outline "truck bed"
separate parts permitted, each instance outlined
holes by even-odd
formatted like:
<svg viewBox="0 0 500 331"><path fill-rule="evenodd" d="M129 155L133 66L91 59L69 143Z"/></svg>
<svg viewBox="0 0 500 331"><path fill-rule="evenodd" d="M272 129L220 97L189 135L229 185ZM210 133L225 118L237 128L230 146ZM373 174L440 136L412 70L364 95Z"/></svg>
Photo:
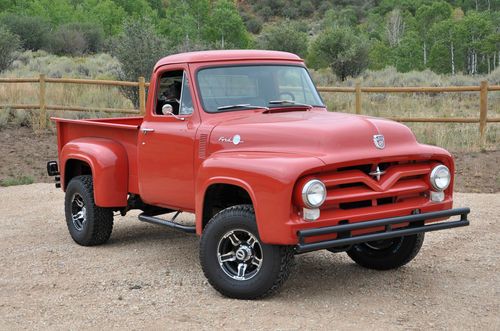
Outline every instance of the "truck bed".
<svg viewBox="0 0 500 331"><path fill-rule="evenodd" d="M57 128L58 150L59 157L63 148L67 143L76 139L91 137L108 139L120 144L125 148L128 158L129 180L128 187L130 193L138 193L137 166L137 143L138 131L144 117L121 117L119 118L107 118L78 120L57 118L51 118L56 124Z"/></svg>

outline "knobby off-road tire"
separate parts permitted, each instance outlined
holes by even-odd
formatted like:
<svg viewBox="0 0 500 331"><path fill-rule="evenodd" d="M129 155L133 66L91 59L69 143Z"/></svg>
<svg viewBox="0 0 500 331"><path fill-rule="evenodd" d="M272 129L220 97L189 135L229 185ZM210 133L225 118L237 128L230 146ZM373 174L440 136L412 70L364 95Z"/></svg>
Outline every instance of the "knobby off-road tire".
<svg viewBox="0 0 500 331"><path fill-rule="evenodd" d="M95 206L92 176L88 175L74 177L69 183L65 195L65 211L67 226L71 236L75 242L83 246L90 246L99 245L107 242L110 237L113 226L113 213L111 209Z"/></svg>
<svg viewBox="0 0 500 331"><path fill-rule="evenodd" d="M408 263L415 258L423 244L424 238L424 233L412 235L403 237L384 240L353 245L347 252L348 256L355 262L360 265L369 269L384 270L394 269L402 266Z"/></svg>
<svg viewBox="0 0 500 331"><path fill-rule="evenodd" d="M203 271L210 284L218 291L225 296L238 299L256 299L265 297L277 292L289 276L291 263L294 256L294 250L289 246L268 245L261 242L256 224L254 210L251 205L237 205L223 210L214 216L206 226L201 237L200 246L200 260Z"/></svg>

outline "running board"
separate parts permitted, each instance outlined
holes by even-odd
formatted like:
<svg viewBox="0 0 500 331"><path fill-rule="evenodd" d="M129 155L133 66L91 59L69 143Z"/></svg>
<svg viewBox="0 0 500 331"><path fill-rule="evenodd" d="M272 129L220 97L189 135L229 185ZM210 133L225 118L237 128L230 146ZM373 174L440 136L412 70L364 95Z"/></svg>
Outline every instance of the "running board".
<svg viewBox="0 0 500 331"><path fill-rule="evenodd" d="M196 233L196 227L194 226L188 226L184 225L174 222L175 218L181 213L177 212L174 216L172 220L166 220L158 217L145 215L142 213L138 216L139 220L145 222L164 226L187 233Z"/></svg>

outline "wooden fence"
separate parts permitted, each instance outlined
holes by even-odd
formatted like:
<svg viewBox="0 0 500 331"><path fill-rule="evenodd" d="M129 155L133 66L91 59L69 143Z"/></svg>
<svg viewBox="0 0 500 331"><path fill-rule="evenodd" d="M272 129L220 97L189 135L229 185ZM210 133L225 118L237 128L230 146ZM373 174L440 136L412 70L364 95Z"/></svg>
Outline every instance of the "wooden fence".
<svg viewBox="0 0 500 331"><path fill-rule="evenodd" d="M149 85L142 76L137 82L102 80L77 79L55 78L47 78L42 74L37 78L0 78L0 83L39 83L39 104L16 104L0 105L0 109L18 109L39 110L39 125L41 129L46 128L47 123L46 120L48 110L60 111L97 111L111 113L121 113L143 115L146 109L146 89ZM481 146L485 141L485 135L487 123L500 123L500 117L488 117L488 92L493 91L500 91L500 85L491 85L486 81L482 81L479 86L422 87L366 87L362 86L358 83L353 87L318 87L318 92L329 93L355 93L355 114L362 114L362 93L436 93L459 92L479 92L480 99L479 108L479 117L442 117L438 118L404 117L392 117L391 119L402 122L421 122L444 123L479 123L479 137ZM46 84L77 84L100 85L123 87L133 87L138 88L139 102L139 109L100 108L51 105L46 105Z"/></svg>

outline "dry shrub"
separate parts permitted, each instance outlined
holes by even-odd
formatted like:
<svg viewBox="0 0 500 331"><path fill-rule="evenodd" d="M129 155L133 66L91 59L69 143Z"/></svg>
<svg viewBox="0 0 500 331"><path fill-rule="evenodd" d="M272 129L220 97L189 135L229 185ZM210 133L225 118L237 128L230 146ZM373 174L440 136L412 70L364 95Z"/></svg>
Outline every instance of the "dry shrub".
<svg viewBox="0 0 500 331"><path fill-rule="evenodd" d="M32 116L30 112L25 110L20 109L18 110L12 111L11 116L11 120L12 124L16 126L27 127L31 127L32 125Z"/></svg>
<svg viewBox="0 0 500 331"><path fill-rule="evenodd" d="M10 113L10 109L0 109L0 129L7 127L7 126L9 123Z"/></svg>

